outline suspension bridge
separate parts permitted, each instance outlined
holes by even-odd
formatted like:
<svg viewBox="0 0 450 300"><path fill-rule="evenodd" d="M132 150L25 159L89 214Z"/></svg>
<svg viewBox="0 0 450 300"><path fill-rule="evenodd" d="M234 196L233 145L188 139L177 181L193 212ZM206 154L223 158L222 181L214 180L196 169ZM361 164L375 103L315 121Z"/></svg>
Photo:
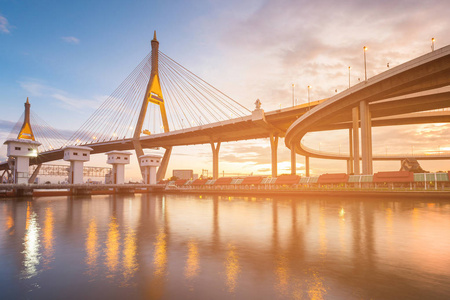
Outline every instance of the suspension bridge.
<svg viewBox="0 0 450 300"><path fill-rule="evenodd" d="M371 155L371 127L426 123L446 123L450 121L450 111L436 111L450 106L450 89L441 89L450 86L450 45L392 69L330 98L268 112L261 109L261 102L257 99L255 108L250 110L208 83L159 50L159 44L155 33L151 45L151 51L117 88L70 138L66 139L43 120L34 114L26 110L11 133L19 139L37 139L41 144L38 155L30 160L30 164L38 165L63 159L63 147L69 145L90 147L91 154L104 153L114 150L134 150L138 158L144 154L143 149L159 147L166 149L157 176L158 180L164 178L173 147L200 144L211 144L213 160L213 178L219 178L219 152L221 143L269 137L271 148L272 177L277 177L277 160L278 138L286 136L285 143L291 150L292 175L296 173L296 153L306 156L306 175L309 176L309 157L343 159L348 161L348 173L367 174L372 172L371 166L372 160L400 160L406 157L401 155ZM348 129L350 153L338 155L308 148L300 143L302 138L307 132ZM422 159L450 159L450 152L425 155L418 153L412 156ZM0 164L0 170L8 170L11 164L4 162ZM359 146L359 128L361 128L361 150ZM363 171L359 171L360 160L363 164ZM390 81L392 86L386 87Z"/></svg>

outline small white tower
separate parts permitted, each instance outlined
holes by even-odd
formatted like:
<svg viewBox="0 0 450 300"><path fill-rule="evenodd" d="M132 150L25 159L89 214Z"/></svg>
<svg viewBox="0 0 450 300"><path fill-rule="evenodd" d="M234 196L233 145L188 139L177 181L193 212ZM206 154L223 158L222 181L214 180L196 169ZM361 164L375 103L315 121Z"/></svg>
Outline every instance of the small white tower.
<svg viewBox="0 0 450 300"><path fill-rule="evenodd" d="M14 182L18 184L27 184L29 176L29 158L37 157L38 153L38 148L41 144L40 143L30 139L10 139L4 142L7 146L7 156L14 159L14 167L13 171L14 177Z"/></svg>
<svg viewBox="0 0 450 300"><path fill-rule="evenodd" d="M90 160L90 153L93 149L89 147L79 146L66 146L64 149L64 155L63 159L66 161L70 161L69 176L69 183L74 184L78 184L83 183L83 163Z"/></svg>
<svg viewBox="0 0 450 300"><path fill-rule="evenodd" d="M160 166L162 158L162 156L155 154L145 154L147 155L140 156L139 159L140 164L143 174L144 183L147 184L156 184L156 168Z"/></svg>
<svg viewBox="0 0 450 300"><path fill-rule="evenodd" d="M108 157L107 158L107 163L112 165L111 182L114 184L122 184L124 183L125 173L125 164L130 164L130 157L132 153L124 151L112 151L105 153Z"/></svg>

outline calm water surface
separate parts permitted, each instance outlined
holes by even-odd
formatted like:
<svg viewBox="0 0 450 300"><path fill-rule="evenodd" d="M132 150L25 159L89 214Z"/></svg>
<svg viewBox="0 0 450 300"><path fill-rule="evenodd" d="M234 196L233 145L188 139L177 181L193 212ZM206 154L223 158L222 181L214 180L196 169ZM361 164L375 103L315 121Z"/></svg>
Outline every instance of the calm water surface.
<svg viewBox="0 0 450 300"><path fill-rule="evenodd" d="M144 195L131 196L43 197L32 201L14 200L0 201L0 299L301 299L450 299L450 202L423 200L399 199L395 201L366 199L274 198L226 197L181 195Z"/></svg>

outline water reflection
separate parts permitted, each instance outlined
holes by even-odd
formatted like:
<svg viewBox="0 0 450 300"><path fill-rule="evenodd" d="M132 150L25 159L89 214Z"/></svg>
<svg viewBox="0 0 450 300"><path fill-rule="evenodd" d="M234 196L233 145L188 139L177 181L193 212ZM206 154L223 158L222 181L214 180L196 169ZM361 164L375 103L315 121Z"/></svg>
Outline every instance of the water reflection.
<svg viewBox="0 0 450 300"><path fill-rule="evenodd" d="M185 275L186 279L192 279L198 275L199 271L199 255L198 246L197 242L190 240L188 243L188 252L185 269Z"/></svg>
<svg viewBox="0 0 450 300"><path fill-rule="evenodd" d="M92 278L95 274L97 267L97 261L99 253L98 248L98 243L97 224L95 219L93 217L89 223L87 231L86 239L85 243L86 251L86 257L85 261L87 266L87 274Z"/></svg>
<svg viewBox="0 0 450 300"><path fill-rule="evenodd" d="M277 278L276 284L276 288L281 296L285 297L288 295L289 289L289 263L287 257L283 255L284 256L279 256L277 260L275 273Z"/></svg>
<svg viewBox="0 0 450 300"><path fill-rule="evenodd" d="M30 278L36 276L38 272L38 264L39 266L41 256L40 253L39 237L40 229L38 222L37 214L32 210L32 202L27 202L27 213L25 230L24 243L23 241L24 251L22 252L24 255L23 265L24 267L22 274L24 278Z"/></svg>
<svg viewBox="0 0 450 300"><path fill-rule="evenodd" d="M119 227L116 217L112 216L110 220L109 226L109 230L107 235L106 248L106 253L105 264L107 268L108 272L108 277L115 277L119 261L120 234L118 229Z"/></svg>
<svg viewBox="0 0 450 300"><path fill-rule="evenodd" d="M241 270L239 262L238 255L236 251L236 247L232 244L228 244L227 248L228 248L225 266L226 270L226 284L227 288L230 293L234 292L237 286L238 278L239 274Z"/></svg>
<svg viewBox="0 0 450 300"><path fill-rule="evenodd" d="M157 277L163 276L165 273L165 271L167 260L166 235L163 229L160 229L155 241L154 246L154 256L153 260L154 268L154 276Z"/></svg>
<svg viewBox="0 0 450 300"><path fill-rule="evenodd" d="M4 206L4 212L6 215L5 228L8 233L10 236L14 235L15 229L15 224L12 210L7 208L8 207Z"/></svg>
<svg viewBox="0 0 450 300"><path fill-rule="evenodd" d="M53 260L54 248L53 241L54 243L53 229L54 231L54 220L52 207L47 207L45 210L45 218L43 230L43 241L44 247L43 258L44 256L43 262L48 268L49 263Z"/></svg>
<svg viewBox="0 0 450 300"><path fill-rule="evenodd" d="M123 274L124 280L122 284L124 286L132 285L130 286L136 285L132 281L135 274L138 269L137 254L136 233L132 228L128 228L125 236L123 254Z"/></svg>
<svg viewBox="0 0 450 300"><path fill-rule="evenodd" d="M201 299L205 298L272 299L446 299L450 292L450 261L447 256L450 245L450 205L446 202L436 204L425 201L416 204L410 201L297 199L241 197L171 196L139 195L135 197L127 196L93 196L89 200L79 199L53 201L42 199L5 205L0 210L0 223L5 232L1 235L0 260L0 290L3 296L8 280L20 287L22 279L26 286L40 286L27 294L19 292L8 298L52 298L52 285L75 282L77 286L68 297L131 298Z"/></svg>

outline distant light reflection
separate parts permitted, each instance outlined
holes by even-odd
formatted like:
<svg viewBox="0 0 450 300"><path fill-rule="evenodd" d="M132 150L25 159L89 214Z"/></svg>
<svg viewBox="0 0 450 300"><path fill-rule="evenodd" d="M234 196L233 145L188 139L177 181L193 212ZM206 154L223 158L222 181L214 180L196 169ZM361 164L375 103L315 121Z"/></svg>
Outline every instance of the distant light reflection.
<svg viewBox="0 0 450 300"><path fill-rule="evenodd" d="M236 247L230 244L228 244L228 252L225 265L226 265L226 275L227 279L226 284L229 292L234 292L236 288L237 284L237 280L240 272L240 267L237 253L236 252Z"/></svg>
<svg viewBox="0 0 450 300"><path fill-rule="evenodd" d="M155 245L154 258L153 262L155 267L154 274L156 276L160 276L164 275L167 261L166 237L166 235L162 229L161 228L160 231L157 236L156 239Z"/></svg>
<svg viewBox="0 0 450 300"><path fill-rule="evenodd" d="M108 270L110 274L108 277L113 277L117 269L119 261L120 234L118 229L118 225L117 221L115 217L111 217L111 220L109 224L109 229L107 237L106 246L106 259L105 263Z"/></svg>
<svg viewBox="0 0 450 300"><path fill-rule="evenodd" d="M7 216L5 225L6 227L6 231L9 232L9 235L13 235L15 231L14 228L15 224L11 209L7 211Z"/></svg>
<svg viewBox="0 0 450 300"><path fill-rule="evenodd" d="M97 266L98 250L98 240L97 227L96 220L92 219L89 224L87 231L86 242L85 241L86 251L86 262L88 269L87 273L91 276L94 276L94 273Z"/></svg>
<svg viewBox="0 0 450 300"><path fill-rule="evenodd" d="M123 254L123 272L124 280L123 285L126 286L136 285L131 280L134 276L138 268L138 264L136 256L137 256L137 250L136 235L134 230L129 227L125 236Z"/></svg>
<svg viewBox="0 0 450 300"><path fill-rule="evenodd" d="M288 266L289 268L288 261L286 257L287 256L279 256L277 260L275 274L276 272L277 282L276 287L280 294L281 295L285 297L288 295L289 281L289 273Z"/></svg>
<svg viewBox="0 0 450 300"><path fill-rule="evenodd" d="M185 269L185 276L187 279L191 279L198 275L199 271L199 255L198 246L197 242L191 240L191 241L188 242L188 254Z"/></svg>
<svg viewBox="0 0 450 300"><path fill-rule="evenodd" d="M44 256L44 264L47 265L53 260L54 249L53 244L54 238L53 234L54 224L54 220L52 207L47 207L45 211L45 219L43 231Z"/></svg>
<svg viewBox="0 0 450 300"><path fill-rule="evenodd" d="M22 252L24 255L23 267L24 266L23 275L26 279L36 276L38 272L37 268L40 262L39 241L39 234L40 228L37 219L37 214L31 210L31 203L28 203L27 212L26 227L23 245L24 245L24 251Z"/></svg>

